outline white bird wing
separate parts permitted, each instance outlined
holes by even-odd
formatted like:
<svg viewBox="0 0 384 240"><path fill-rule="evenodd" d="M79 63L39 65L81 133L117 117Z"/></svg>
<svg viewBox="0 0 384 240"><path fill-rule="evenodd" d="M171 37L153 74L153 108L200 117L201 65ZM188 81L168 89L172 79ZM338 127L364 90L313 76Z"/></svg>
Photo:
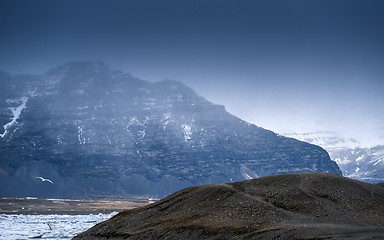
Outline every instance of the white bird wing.
<svg viewBox="0 0 384 240"><path fill-rule="evenodd" d="M49 179L44 179L47 181L53 184L53 183L54 182Z"/></svg>

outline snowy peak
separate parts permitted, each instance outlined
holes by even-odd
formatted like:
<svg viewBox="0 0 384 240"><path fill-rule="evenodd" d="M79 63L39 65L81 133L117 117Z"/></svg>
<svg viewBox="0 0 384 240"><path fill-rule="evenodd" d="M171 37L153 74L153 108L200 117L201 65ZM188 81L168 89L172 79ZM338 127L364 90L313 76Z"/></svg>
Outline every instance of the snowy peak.
<svg viewBox="0 0 384 240"><path fill-rule="evenodd" d="M283 135L311 143L320 146L327 149L334 148L347 148L345 147L352 148L358 147L360 146L360 142L354 139L348 138L346 138L339 134L335 132L331 131L313 131L315 132L295 133L283 133Z"/></svg>
<svg viewBox="0 0 384 240"><path fill-rule="evenodd" d="M329 131L316 131L318 132L302 133L295 133L285 134L288 136L320 146L327 150L332 160L336 162L340 168L344 176L370 182L384 182L384 144L371 147L365 147L359 142L353 139L345 138L339 134Z"/></svg>

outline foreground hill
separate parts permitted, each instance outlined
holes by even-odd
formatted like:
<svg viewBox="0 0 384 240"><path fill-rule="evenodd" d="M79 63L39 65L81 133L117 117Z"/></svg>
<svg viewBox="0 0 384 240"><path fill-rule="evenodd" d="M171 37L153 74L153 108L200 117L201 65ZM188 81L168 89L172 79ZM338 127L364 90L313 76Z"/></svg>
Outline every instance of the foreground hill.
<svg viewBox="0 0 384 240"><path fill-rule="evenodd" d="M79 235L74 239L200 239L204 238L221 239L352 239L384 238L384 190L382 186L365 183L325 173L304 173L273 176L229 184L209 185L187 188L171 195L153 204L141 208L125 211Z"/></svg>
<svg viewBox="0 0 384 240"><path fill-rule="evenodd" d="M53 69L41 76L31 75L21 75L11 76L4 73L0 74L0 125L4 129L0 133L0 196L37 196L41 197L80 196L164 196L188 186L236 181L274 174L300 172L322 171L342 175L337 164L331 160L325 150L317 146L282 136L248 123L226 112L223 106L213 104L201 97L190 88L179 82L168 80L153 83L135 78L129 74L114 70L102 62L73 62ZM50 179L53 183L40 181L39 176Z"/></svg>

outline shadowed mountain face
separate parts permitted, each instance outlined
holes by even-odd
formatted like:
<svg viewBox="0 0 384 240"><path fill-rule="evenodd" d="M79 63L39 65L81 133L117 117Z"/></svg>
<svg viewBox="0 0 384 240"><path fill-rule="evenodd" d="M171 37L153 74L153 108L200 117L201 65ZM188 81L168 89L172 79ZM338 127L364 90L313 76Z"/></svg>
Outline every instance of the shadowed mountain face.
<svg viewBox="0 0 384 240"><path fill-rule="evenodd" d="M1 93L0 98L0 125L3 129L0 133L0 180L2 184L0 195L9 196L133 196L141 195L162 196L191 185L236 181L268 175L281 173L322 171L337 174L342 174L335 162L331 161L327 153L320 147L284 137L246 122L226 112L223 106L212 104L181 83L169 80L153 83L141 80L120 71L111 70L106 64L99 62L77 62L64 65L50 71L43 76L23 75L11 76L0 72ZM39 176L50 179L53 183L40 181Z"/></svg>
<svg viewBox="0 0 384 240"><path fill-rule="evenodd" d="M201 239L205 238L216 239L363 239L380 239L384 237L384 190L382 186L365 183L325 173L304 173L273 176L229 184L209 185L188 188L175 193L153 204L141 208L125 211L79 235L74 239Z"/></svg>

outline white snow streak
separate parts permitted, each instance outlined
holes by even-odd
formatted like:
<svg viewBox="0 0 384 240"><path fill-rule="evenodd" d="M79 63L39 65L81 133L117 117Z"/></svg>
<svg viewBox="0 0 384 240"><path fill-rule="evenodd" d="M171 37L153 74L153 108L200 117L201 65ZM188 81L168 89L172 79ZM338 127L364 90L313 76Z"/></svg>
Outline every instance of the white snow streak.
<svg viewBox="0 0 384 240"><path fill-rule="evenodd" d="M85 144L86 142L86 140L84 136L84 127L82 126L78 126L78 140L80 144Z"/></svg>
<svg viewBox="0 0 384 240"><path fill-rule="evenodd" d="M24 97L20 98L20 100L22 103L18 107L12 108L8 108L12 111L13 117L11 121L3 126L4 130L4 133L0 135L2 138L7 134L8 130L12 125L16 124L21 114L22 110L26 108L26 104L28 100L28 98L27 97Z"/></svg>
<svg viewBox="0 0 384 240"><path fill-rule="evenodd" d="M356 162L358 162L364 159L365 158L365 154L362 155L356 158Z"/></svg>
<svg viewBox="0 0 384 240"><path fill-rule="evenodd" d="M246 173L243 173L243 176L246 177L244 178L248 180L253 179L251 176Z"/></svg>
<svg viewBox="0 0 384 240"><path fill-rule="evenodd" d="M170 113L166 113L166 115L165 113L161 121L163 124L163 130L166 130L167 126L170 122L172 122Z"/></svg>
<svg viewBox="0 0 384 240"><path fill-rule="evenodd" d="M373 165L374 166L378 165L377 164L381 162L381 160L376 161Z"/></svg>

